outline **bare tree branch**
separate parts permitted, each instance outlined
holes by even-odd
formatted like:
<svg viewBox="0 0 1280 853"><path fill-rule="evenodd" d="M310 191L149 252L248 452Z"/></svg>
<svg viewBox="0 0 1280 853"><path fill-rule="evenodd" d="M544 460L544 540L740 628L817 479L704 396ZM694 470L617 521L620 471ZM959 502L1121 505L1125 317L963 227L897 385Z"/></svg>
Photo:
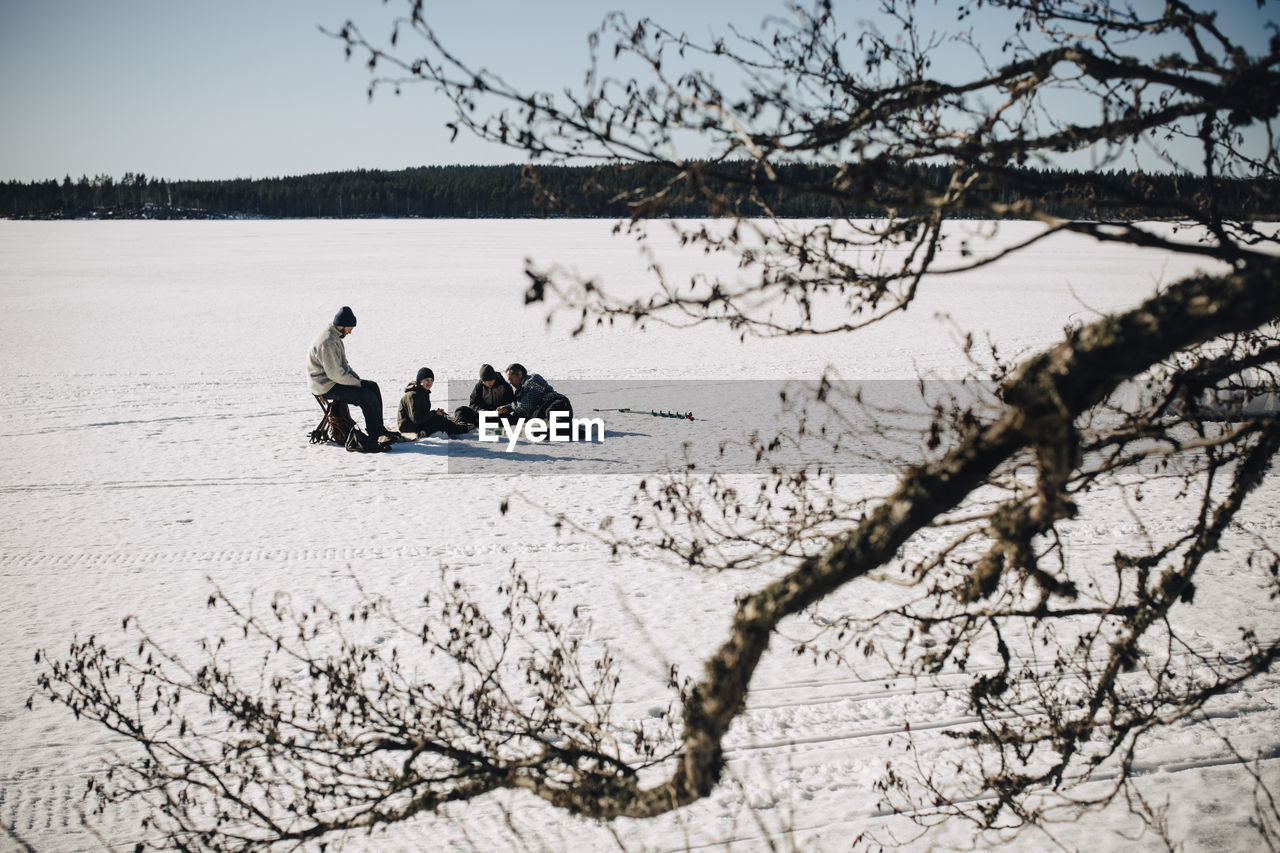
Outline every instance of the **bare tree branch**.
<svg viewBox="0 0 1280 853"><path fill-rule="evenodd" d="M125 620L137 651L115 652L92 636L48 664L40 693L124 737L141 757L121 758L97 785L103 804L134 797L145 804L160 846L239 851L411 819L501 789L522 790L573 813L601 819L654 817L706 797L724 777L726 732L741 713L762 656L779 643L856 668L867 659L904 678L951 676L973 722L952 732L967 757L945 772L911 755L867 787L922 822L959 813L982 827L1039 825L1043 793L1109 779L1104 793L1072 802L1078 810L1122 797L1165 834L1164 812L1129 786L1137 750L1149 733L1200 714L1222 695L1274 669L1280 638L1247 617L1232 651L1203 648L1182 624L1215 560L1236 559L1258 588L1280 596L1280 557L1261 534L1241 532L1255 492L1271 475L1280 445L1280 420L1247 416L1280 391L1280 238L1251 214L1280 180L1273 125L1280 111L1280 35L1252 56L1209 9L1178 0L1144 11L1106 0L994 0L957 3L954 28L932 33L911 0L883 0L878 24L855 34L838 26L830 2L791 7L763 36L693 40L653 22L610 15L591 37L592 59L581 89L558 96L523 90L449 52L415 0L384 49L349 24L334 35L370 65L374 89L424 82L457 107L452 126L543 161L604 161L628 176L628 218L617 229L647 245L647 228L693 198L710 206L716 222L667 223L683 247L737 259L737 276L668 280L655 262L652 292L615 298L600 283L530 266L528 301L571 314L579 330L617 322L726 325L743 335L842 335L907 309L938 276L985 270L1061 231L1199 260L1204 271L1170 284L1139 306L1066 329L1061 342L1014 365L993 358L969 379L995 379L982 401L936 400L888 495L853 494L836 472L772 458L796 433L758 442L758 489L692 470L638 485L635 530L596 532L617 551L649 548L698 570L765 569L772 580L740 598L729 633L694 680L672 671L667 712L642 721L618 719L611 702L621 673L607 650L588 655L572 629L577 615L515 573L491 596L502 612L485 612L476 592L447 584L410 617L371 593L348 613L274 598L265 614L215 594L242 634L206 646L193 664ZM1060 153L1087 151L1112 164L1144 147L1162 164L1182 164L1191 141L1196 172L1129 175L1078 189L1027 176L1026 165L1051 166ZM1138 534L1103 562L1071 558L1072 521L1104 495L1129 514ZM1045 231L988 251L946 227L953 218L1037 219ZM890 429L860 400L870 417L834 419L832 448ZM1095 199L1096 218L1069 222L1050 214L1049 195L1065 191ZM775 212L792 195L825 205L819 221L785 222ZM1184 524L1162 529L1147 494L1173 494ZM1002 44L984 43L967 22L975 15L1003 14ZM1260 831L1275 847L1275 799L1259 779ZM1180 216L1178 231L1131 217L1155 206ZM230 642L255 652L260 668L249 673L225 651ZM646 69L646 79L610 77L606 66L620 59ZM937 74L935 55L955 47L970 57ZM805 405L832 405L826 376ZM1061 110L1066 96L1087 98L1090 110ZM403 36L412 34L422 55L401 56Z"/></svg>

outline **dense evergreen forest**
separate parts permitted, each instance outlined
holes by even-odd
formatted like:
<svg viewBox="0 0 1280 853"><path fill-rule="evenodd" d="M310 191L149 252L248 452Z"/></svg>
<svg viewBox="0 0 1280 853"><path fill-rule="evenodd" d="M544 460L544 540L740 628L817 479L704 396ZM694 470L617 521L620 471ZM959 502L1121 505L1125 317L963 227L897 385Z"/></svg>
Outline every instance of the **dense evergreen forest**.
<svg viewBox="0 0 1280 853"><path fill-rule="evenodd" d="M393 171L364 170L261 179L170 181L127 172L119 181L109 176L0 184L0 217L23 219L157 218L517 218L547 216L625 217L638 188L655 186L664 176L633 166L505 166L432 166ZM1000 183L986 188L987 198L1008 204L1031 199L1055 215L1071 218L1112 219L1184 216L1211 203L1202 180L1192 175L1011 169ZM734 171L747 165L703 164L695 193L687 182L676 188L684 196L670 211L674 216L763 215L766 204L777 216L803 218L884 216L886 210L846 209L828 188L833 172L827 168L798 165L782 167L780 177L790 190L770 198L754 198L734 193ZM1280 217L1280 188L1275 182L1219 181L1212 200L1226 216L1271 219ZM940 165L892 170L877 178L900 186L908 198L910 189L941 189L951 180L951 168Z"/></svg>

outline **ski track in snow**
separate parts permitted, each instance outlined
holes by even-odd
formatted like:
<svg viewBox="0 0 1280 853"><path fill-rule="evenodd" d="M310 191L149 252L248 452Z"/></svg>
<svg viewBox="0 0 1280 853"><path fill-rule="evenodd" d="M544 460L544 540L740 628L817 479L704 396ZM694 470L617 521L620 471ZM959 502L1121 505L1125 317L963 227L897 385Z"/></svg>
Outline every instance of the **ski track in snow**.
<svg viewBox="0 0 1280 853"><path fill-rule="evenodd" d="M699 576L634 556L615 562L591 537L550 527L555 511L587 523L626 515L637 476L522 476L554 456L530 446L483 477L449 472L450 454L490 453L476 443L427 439L371 458L305 442L319 415L301 380L304 350L339 305L351 304L361 321L347 349L355 369L380 381L389 419L407 375L426 362L442 377L432 403L455 406L479 363L521 360L554 381L609 376L640 381L657 396L692 378L814 378L832 364L847 378L899 378L956 368L960 350L938 313L992 331L1010 353L1052 341L1070 315L1135 302L1154 288L1149 261L1106 246L1081 255L1049 245L1009 271L937 290L911 317L846 340L745 342L715 330L592 330L574 340L544 330L541 314L515 311L523 291L522 259L565 260L628 289L644 287L633 244L607 239L611 223L483 223L494 249L478 256L472 223L0 223L0 332L7 334L13 397L0 432L0 579L5 613L0 637L0 823L51 853L102 849L80 822L87 775L114 745L108 735L40 699L26 711L38 672L36 649L57 655L75 635L116 639L128 613L161 639L189 643L226 625L204 607L214 585L238 601L288 588L297 602L323 598L338 607L356 600L354 581L409 606L443 574L483 590L500 581L513 561L590 617L590 642L611 644L625 668L616 717L642 722L671 697L646 690L674 661L688 674L721 639L735 598L762 575ZM725 745L729 781L706 801L655 821L617 823L629 851L766 850L768 839L792 839L803 850L843 850L863 830L910 838L911 825L889 813L870 785L910 731L919 755L942 766L958 746L947 734L973 725L955 676L909 681L853 677L848 669L798 660L781 641L766 659ZM1138 756L1143 782L1180 805L1171 818L1190 850L1248 848L1252 781L1214 735L1186 721L1155 738ZM615 847L607 828L558 814L527 797L502 794L455 813L348 840L348 850L595 850ZM1280 785L1280 678L1269 676L1211 706L1211 720L1243 752L1262 752L1259 772ZM1124 512L1105 510L1071 522L1068 549L1077 559L1102 558L1135 536L1181 529L1175 516L1139 526ZM1133 821L1112 809L1065 834L1070 849L1130 849ZM643 434L676 445L686 436L719 434L741 424L665 422L609 416L611 436ZM1280 490L1270 485L1240 532L1264 537L1280 526ZM137 816L121 809L92 823L102 838L126 850L137 836ZM1238 640L1236 625L1210 619L1196 628L1197 652L1214 653ZM714 262L700 257L672 263L672 277ZM1258 618L1275 629L1276 603L1258 600ZM1215 569L1230 583L1245 574L1226 559ZM1169 281L1188 270L1160 261L1156 267ZM159 254L138 260L129 248L140 240ZM931 843L962 843L945 826ZM511 493L523 495L504 516L498 504ZM1039 836L1017 840L1015 849L1038 849ZM590 406L627 406L632 400L591 400ZM857 605L837 596L822 611ZM1149 836L1135 848L1159 849Z"/></svg>
<svg viewBox="0 0 1280 853"><path fill-rule="evenodd" d="M944 732L960 730L977 722L972 716L940 714L945 687L933 685L875 689L874 683L835 679L769 685L753 692L747 710L735 729L776 729L776 722L760 720L761 712L788 709L829 734L770 741L730 736L725 753L730 778L781 777L796 798L812 799L821 793L840 795L851 780L873 771L892 740L901 737L909 724L918 749L925 753L945 750ZM71 769L53 773L35 768L0 778L0 818L20 833L77 832L85 778ZM868 826L877 819L898 819L883 806L865 797L857 814L843 813L838 821L779 827L777 832L801 838L817 830L828 832L837 826ZM1139 775L1170 774L1240 765L1240 758L1219 753L1190 758L1139 762L1134 769ZM490 804L471 807L466 822L470 829L505 826L504 816ZM518 824L526 820L535 824L545 815L545 808L526 800L507 806ZM1245 702L1233 706L1227 717L1244 723L1250 715L1275 713L1269 702ZM729 838L690 845L691 849L711 848L728 840L752 848L766 837L735 832ZM124 817L96 829L121 833L117 840L132 837L133 829ZM1264 762L1264 773L1280 773L1280 758L1272 757ZM422 838L409 831L402 848L393 845L380 849L409 849ZM1116 777L1104 771L1095 780L1102 784ZM58 848L69 851L95 849L91 845ZM628 705L638 709L640 702L619 705L624 720ZM65 749L74 744L48 743L46 748ZM685 850L685 846L641 848L657 850ZM868 726L868 722L884 719L885 725ZM787 795L771 790L767 796L777 798ZM500 843L501 832L486 843ZM769 801L770 810L781 804ZM1269 679L1272 690L1278 679Z"/></svg>

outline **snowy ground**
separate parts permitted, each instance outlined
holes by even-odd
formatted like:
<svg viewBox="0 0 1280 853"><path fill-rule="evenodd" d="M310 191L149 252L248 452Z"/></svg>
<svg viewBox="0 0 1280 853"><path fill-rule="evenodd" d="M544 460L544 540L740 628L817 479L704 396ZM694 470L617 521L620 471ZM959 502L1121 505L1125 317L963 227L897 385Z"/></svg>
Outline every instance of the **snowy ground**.
<svg viewBox="0 0 1280 853"><path fill-rule="evenodd" d="M524 257L564 264L627 292L647 285L633 242L609 237L610 222L322 222L0 223L0 326L8 388L0 458L0 821L43 852L102 849L78 824L86 773L112 746L103 735L44 702L25 710L36 679L35 649L60 653L74 635L118 636L121 617L133 613L157 636L191 641L221 627L204 605L214 583L236 599L287 588L298 600L350 601L356 576L367 588L409 601L445 575L490 588L515 560L592 617L592 641L611 643L625 663L621 710L642 717L669 698L654 690L671 661L691 670L722 635L735 595L759 582L759 575L701 576L633 558L616 563L587 535L554 531L548 513L565 512L588 524L625 512L644 458L689 440L711 442L745 435L755 424L720 394L735 381L813 379L830 367L846 378L885 380L961 373L957 328L988 331L1006 356L1051 342L1066 325L1139 300L1191 270L1186 261L1061 238L979 274L941 281L907 314L849 338L741 343L726 330L594 329L575 339L522 305ZM767 849L767 837L806 850L845 850L860 832L911 839L913 825L885 815L870 785L906 722L939 762L952 747L940 734L969 720L940 686L860 681L845 670L802 664L781 650L766 660L729 747L730 781L710 800L658 821L616 827L627 850ZM606 446L626 446L628 472L590 471L563 446L523 444L507 457L502 446L429 439L368 457L305 441L319 414L302 377L306 347L344 303L360 320L346 348L356 370L381 383L389 419L404 385L424 363L438 376L435 403L463 403L479 364L521 361L553 382L612 380L574 397L576 408L690 408L695 422L606 413ZM1190 850L1251 849L1254 781L1207 727L1186 725L1154 741L1143 754L1146 791L1172 801L1171 828ZM523 797L497 797L442 825L424 820L349 844L358 849L616 849L609 829L562 816ZM1215 726L1245 753L1277 752L1280 680L1270 677L1215 708ZM1159 846L1118 808L1056 831L1068 849L1117 850ZM1074 524L1073 556L1101 559L1136 533L1122 515L1105 509ZM1231 642L1237 625L1212 618L1234 602L1212 602L1199 636L1208 647ZM1250 515L1254 533L1275 527L1280 490L1271 485ZM137 823L119 816L100 825L101 836L127 850ZM908 847L964 845L965 827L944 826ZM665 259L677 277L719 261L673 254ZM1280 609L1262 597L1255 612L1275 632ZM1042 850L1047 836L1031 831L1013 846ZM1280 758L1258 765L1269 782L1280 785ZM504 517L498 504L511 493L524 495ZM882 491L884 477L867 473L864 488ZM1229 578L1235 570L1226 558L1215 569Z"/></svg>

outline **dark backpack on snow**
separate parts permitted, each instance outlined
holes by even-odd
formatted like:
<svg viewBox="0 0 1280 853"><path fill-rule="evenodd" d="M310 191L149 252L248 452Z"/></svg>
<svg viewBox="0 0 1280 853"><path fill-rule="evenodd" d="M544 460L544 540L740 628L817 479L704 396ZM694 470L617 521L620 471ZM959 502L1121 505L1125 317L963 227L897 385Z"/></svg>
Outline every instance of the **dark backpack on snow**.
<svg viewBox="0 0 1280 853"><path fill-rule="evenodd" d="M353 425L349 430L345 443L345 447L348 452L355 452L372 453L390 451L390 442L381 442L358 429Z"/></svg>

